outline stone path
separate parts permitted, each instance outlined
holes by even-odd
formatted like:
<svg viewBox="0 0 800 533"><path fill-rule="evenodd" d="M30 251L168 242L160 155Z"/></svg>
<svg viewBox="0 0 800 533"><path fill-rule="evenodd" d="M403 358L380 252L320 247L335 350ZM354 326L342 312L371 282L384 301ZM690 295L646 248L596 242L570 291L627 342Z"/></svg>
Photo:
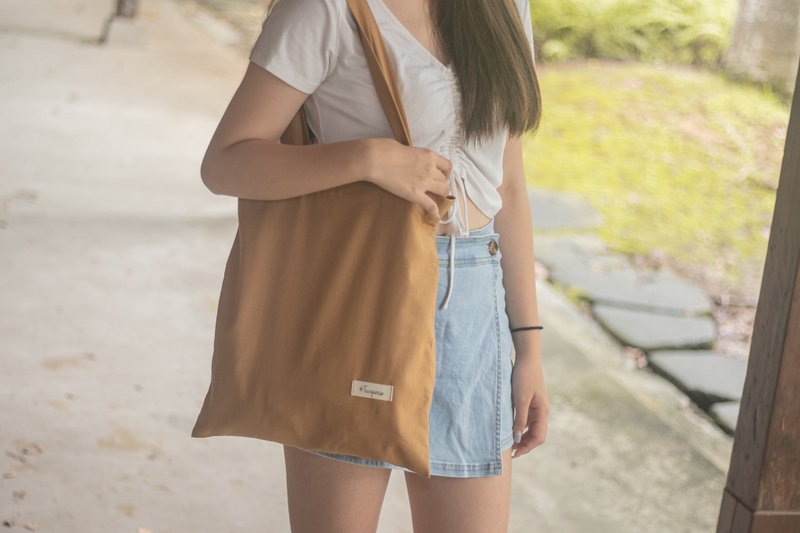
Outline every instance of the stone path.
<svg viewBox="0 0 800 533"><path fill-rule="evenodd" d="M730 434L734 433L747 362L711 350L718 335L718 328L711 314L713 304L702 288L666 269L648 270L633 266L623 254L613 252L591 232L602 223L602 218L588 202L573 195L530 187L529 195L535 226L535 254L537 261L545 266L546 278L573 298L587 303L592 317L611 335L623 345L641 350L645 355L648 366L673 383L693 400Z"/></svg>

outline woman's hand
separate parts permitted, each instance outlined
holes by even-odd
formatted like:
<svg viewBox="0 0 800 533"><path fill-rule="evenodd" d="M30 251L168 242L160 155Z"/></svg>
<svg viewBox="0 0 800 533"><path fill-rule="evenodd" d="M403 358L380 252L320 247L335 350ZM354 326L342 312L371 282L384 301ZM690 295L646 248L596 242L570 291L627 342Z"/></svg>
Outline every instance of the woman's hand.
<svg viewBox="0 0 800 533"><path fill-rule="evenodd" d="M550 408L542 372L541 359L538 355L523 352L517 354L512 372L512 402L515 410L513 428L515 435L521 434L521 442L512 444L513 453L512 457L516 458L527 453L534 448L544 443L547 431L547 419Z"/></svg>
<svg viewBox="0 0 800 533"><path fill-rule="evenodd" d="M452 170L452 163L448 160L429 148L407 146L392 138L371 138L365 143L366 149L363 155L367 167L365 174L368 180L388 191L409 201L418 204L432 221L439 222L439 211L437 203L427 194L427 190L445 197L451 193L447 178Z"/></svg>

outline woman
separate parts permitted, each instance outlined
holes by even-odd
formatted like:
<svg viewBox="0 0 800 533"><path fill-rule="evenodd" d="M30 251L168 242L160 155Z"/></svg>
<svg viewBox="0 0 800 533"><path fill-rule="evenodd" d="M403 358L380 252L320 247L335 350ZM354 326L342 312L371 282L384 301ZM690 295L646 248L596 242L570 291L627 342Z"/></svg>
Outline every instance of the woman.
<svg viewBox="0 0 800 533"><path fill-rule="evenodd" d="M436 316L437 370L430 419L431 479L404 471L415 531L475 533L508 530L512 449L517 458L545 441L549 406L542 373L534 272L532 223L524 176L521 134L538 129L541 102L534 61L529 0L368 0L394 67L414 146L397 143L374 90L356 24L344 0L277 0L251 52L248 67L210 143L200 171L205 185L214 193L253 199L278 199L298 196L360 180L371 181L392 193L416 203L438 221L435 237L440 263ZM375 531L391 469L402 468L385 462L284 446L290 518L293 531ZM278 140L301 105L319 144L281 145ZM446 216L439 221L437 205L426 192L457 196Z"/></svg>

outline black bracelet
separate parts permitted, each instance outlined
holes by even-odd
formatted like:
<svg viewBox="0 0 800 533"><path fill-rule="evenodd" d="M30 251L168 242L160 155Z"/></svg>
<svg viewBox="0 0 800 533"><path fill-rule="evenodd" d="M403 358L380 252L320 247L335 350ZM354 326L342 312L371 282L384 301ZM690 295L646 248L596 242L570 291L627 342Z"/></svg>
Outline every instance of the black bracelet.
<svg viewBox="0 0 800 533"><path fill-rule="evenodd" d="M542 330L544 326L539 325L537 326L528 326L513 328L509 330L512 332L523 330L527 330L534 329Z"/></svg>

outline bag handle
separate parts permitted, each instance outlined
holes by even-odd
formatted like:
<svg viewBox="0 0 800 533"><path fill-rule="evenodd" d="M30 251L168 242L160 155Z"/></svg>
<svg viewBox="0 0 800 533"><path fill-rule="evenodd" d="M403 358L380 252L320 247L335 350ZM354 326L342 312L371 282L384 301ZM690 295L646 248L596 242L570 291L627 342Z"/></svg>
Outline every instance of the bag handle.
<svg viewBox="0 0 800 533"><path fill-rule="evenodd" d="M411 146L412 141L404 108L391 63L381 34L367 0L346 0L359 29L359 33L367 62L379 100L397 140L403 144ZM285 144L310 144L315 142L301 107L293 118L281 138L281 142Z"/></svg>
<svg viewBox="0 0 800 533"><path fill-rule="evenodd" d="M387 117L398 141L411 147L411 137L402 101L388 54L380 31L366 0L346 0L360 31L360 36L369 67L378 96Z"/></svg>

